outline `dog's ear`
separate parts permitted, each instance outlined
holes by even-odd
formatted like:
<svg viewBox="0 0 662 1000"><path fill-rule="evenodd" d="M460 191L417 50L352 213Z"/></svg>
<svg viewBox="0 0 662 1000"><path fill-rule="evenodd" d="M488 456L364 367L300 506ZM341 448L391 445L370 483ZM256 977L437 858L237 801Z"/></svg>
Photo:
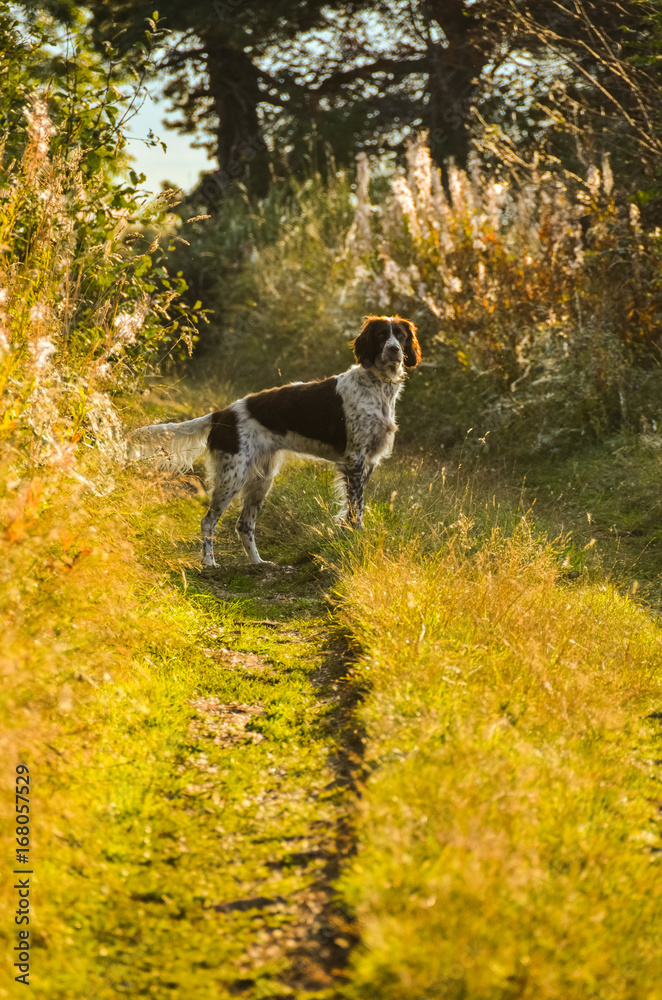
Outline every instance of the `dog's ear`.
<svg viewBox="0 0 662 1000"><path fill-rule="evenodd" d="M383 322L382 317L372 316L367 316L359 334L352 345L357 362L365 368L371 368L375 363L379 349L379 324Z"/></svg>
<svg viewBox="0 0 662 1000"><path fill-rule="evenodd" d="M409 320L398 318L398 322L407 332L406 340L403 348L404 352L404 363L407 368L412 368L418 365L421 359L421 349L416 335L417 329L415 325Z"/></svg>

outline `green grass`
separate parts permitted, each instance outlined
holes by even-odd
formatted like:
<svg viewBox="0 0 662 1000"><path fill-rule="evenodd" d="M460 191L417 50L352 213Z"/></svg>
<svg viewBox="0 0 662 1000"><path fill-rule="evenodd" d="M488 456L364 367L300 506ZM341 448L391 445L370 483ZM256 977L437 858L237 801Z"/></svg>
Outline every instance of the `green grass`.
<svg viewBox="0 0 662 1000"><path fill-rule="evenodd" d="M594 540L588 564L594 569L617 580L621 586L631 587L636 579L638 598L659 609L662 578L662 537L660 530L662 507L659 491L660 439L652 435L625 434L608 443L587 449L574 456L532 463L527 472L525 496L529 502L536 497L536 519L551 531L569 530L577 547L582 548Z"/></svg>
<svg viewBox="0 0 662 1000"><path fill-rule="evenodd" d="M327 867L336 863L338 831L348 809L346 785L336 779L345 722L338 706L338 679L344 672L341 649L328 630L328 611L309 559L292 569L249 572L227 525L219 534L227 569L202 576L197 568L197 533L202 503L160 477L115 471L113 491L101 498L65 479L52 483L26 533L5 546L3 620L6 626L3 671L13 684L4 686L3 754L11 772L19 759L30 765L33 833L32 993L38 998L231 996L325 996L347 947L345 919L330 898ZM267 550L282 558L277 539L282 533L276 503L267 522ZM14 912L13 889L5 887L6 911ZM13 984L5 977L0 995L14 995Z"/></svg>

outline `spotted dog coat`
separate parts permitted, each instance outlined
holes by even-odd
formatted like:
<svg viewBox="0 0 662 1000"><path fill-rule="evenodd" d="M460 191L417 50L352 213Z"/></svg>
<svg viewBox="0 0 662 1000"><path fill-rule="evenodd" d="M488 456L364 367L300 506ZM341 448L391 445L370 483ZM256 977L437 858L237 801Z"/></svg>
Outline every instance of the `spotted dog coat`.
<svg viewBox="0 0 662 1000"><path fill-rule="evenodd" d="M203 564L214 567L213 538L218 520L238 493L244 502L237 524L238 533L251 562L262 562L254 538L256 518L278 471L280 453L288 451L324 459L336 465L345 499L344 516L351 525L362 526L364 487L377 464L391 453L396 430L395 405L403 387L404 369L418 365L421 355L414 324L398 316L368 316L353 346L357 363L341 374L316 382L291 384L248 395L223 410L178 424L149 425L134 432L130 439L132 458L162 456L170 468L183 470L205 452L212 488L209 508L202 521Z"/></svg>

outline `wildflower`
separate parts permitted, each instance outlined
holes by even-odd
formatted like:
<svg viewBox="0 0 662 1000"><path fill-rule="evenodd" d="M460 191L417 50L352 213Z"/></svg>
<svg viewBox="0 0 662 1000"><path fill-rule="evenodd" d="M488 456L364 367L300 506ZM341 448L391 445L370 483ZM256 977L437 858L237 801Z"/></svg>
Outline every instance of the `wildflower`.
<svg viewBox="0 0 662 1000"><path fill-rule="evenodd" d="M66 442L52 439L49 443L50 450L48 454L47 459L52 466L65 469L74 464L75 460L75 446L70 442Z"/></svg>
<svg viewBox="0 0 662 1000"><path fill-rule="evenodd" d="M370 228L370 214L373 210L369 198L370 169L368 156L364 152L360 152L357 156L357 204L355 216L346 239L346 246L348 250L355 247L358 253L369 251L371 235Z"/></svg>
<svg viewBox="0 0 662 1000"><path fill-rule="evenodd" d="M450 232L453 222L453 214L447 200L442 186L440 170L437 168L432 171L431 182L431 193L434 225L439 234L440 246L445 253L450 253L454 248L453 238Z"/></svg>
<svg viewBox="0 0 662 1000"><path fill-rule="evenodd" d="M422 300L428 308L437 318L442 319L443 315L441 309L437 305L429 294L422 296Z"/></svg>
<svg viewBox="0 0 662 1000"><path fill-rule="evenodd" d="M486 187L485 207L488 224L492 232L497 233L499 230L501 209L505 201L507 194L507 185L502 183L490 182Z"/></svg>
<svg viewBox="0 0 662 1000"><path fill-rule="evenodd" d="M56 352L56 347L52 342L45 338L41 338L31 345L31 350L34 358L35 366L38 370L43 368L47 363L50 356Z"/></svg>
<svg viewBox="0 0 662 1000"><path fill-rule="evenodd" d="M37 382L28 398L26 406L26 422L33 430L37 439L46 444L52 441L52 432L59 419L58 396L57 386L45 386Z"/></svg>
<svg viewBox="0 0 662 1000"><path fill-rule="evenodd" d="M137 335L140 331L143 325L149 310L149 300L145 298L136 305L133 313L123 312L117 314L114 323L116 334L115 343L112 350L117 350L123 347L135 343Z"/></svg>
<svg viewBox="0 0 662 1000"><path fill-rule="evenodd" d="M587 185L593 198L596 198L599 192L601 182L600 171L593 165L588 168Z"/></svg>
<svg viewBox="0 0 662 1000"><path fill-rule="evenodd" d="M466 214L470 216L474 215L474 200L472 186L466 173L462 170L458 168L451 162L448 168L448 181L453 207L457 214Z"/></svg>
<svg viewBox="0 0 662 1000"><path fill-rule="evenodd" d="M603 189L606 196L609 197L613 188L614 180L610 162L610 155L608 152L603 154L602 159L602 169Z"/></svg>
<svg viewBox="0 0 662 1000"><path fill-rule="evenodd" d="M37 303L31 307L29 314L30 321L35 325L39 325L45 322L48 317L48 309L44 303Z"/></svg>
<svg viewBox="0 0 662 1000"><path fill-rule="evenodd" d="M415 190L417 197L419 212L419 221L429 216L432 199L432 163L429 149L426 143L427 133L422 133L415 143L409 143L406 153L409 169L410 190Z"/></svg>
<svg viewBox="0 0 662 1000"><path fill-rule="evenodd" d="M406 178L400 175L396 177L392 180L392 189L403 216L407 220L411 234L416 236L420 236L420 226L416 207L414 199Z"/></svg>
<svg viewBox="0 0 662 1000"><path fill-rule="evenodd" d="M121 462L125 455L125 444L120 420L109 396L105 393L93 392L86 399L86 421L92 433L97 449L103 454L115 461Z"/></svg>
<svg viewBox="0 0 662 1000"><path fill-rule="evenodd" d="M386 254L381 254L384 261L384 276L386 280L392 287L396 294L405 295L413 295L413 291L410 279L410 275L407 270L400 268L396 262Z"/></svg>
<svg viewBox="0 0 662 1000"><path fill-rule="evenodd" d="M28 123L28 137L38 165L45 160L48 154L50 137L55 133L47 108L46 102L42 98L34 97L30 108L23 111Z"/></svg>

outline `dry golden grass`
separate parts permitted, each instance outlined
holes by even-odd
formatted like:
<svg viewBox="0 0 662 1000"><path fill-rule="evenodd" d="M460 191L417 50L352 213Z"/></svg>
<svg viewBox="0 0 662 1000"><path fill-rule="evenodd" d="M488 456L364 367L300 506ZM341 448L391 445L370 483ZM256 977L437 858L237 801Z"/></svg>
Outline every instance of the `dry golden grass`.
<svg viewBox="0 0 662 1000"><path fill-rule="evenodd" d="M371 688L361 715L367 731L367 777L358 817L359 853L340 885L358 914L362 946L356 951L348 997L407 998L615 998L660 996L662 967L658 760L662 632L647 612L603 582L564 583L556 548L537 536L524 516L512 531L496 525L496 507L478 530L460 509L454 524L435 538L421 525L427 554L376 536L365 540L347 562L340 588L341 618L364 648L359 671Z"/></svg>

